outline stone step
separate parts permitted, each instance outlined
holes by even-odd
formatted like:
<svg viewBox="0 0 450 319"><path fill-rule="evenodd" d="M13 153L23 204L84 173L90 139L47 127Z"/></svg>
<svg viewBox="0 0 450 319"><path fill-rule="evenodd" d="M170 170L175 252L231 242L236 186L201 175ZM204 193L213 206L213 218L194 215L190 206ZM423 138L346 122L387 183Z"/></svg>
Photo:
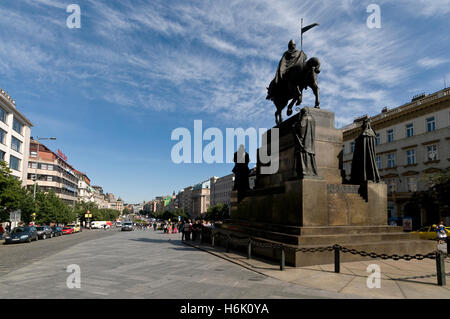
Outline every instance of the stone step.
<svg viewBox="0 0 450 319"><path fill-rule="evenodd" d="M365 243L387 241L391 242L395 241L410 240L418 239L418 237L413 234L409 233L400 233L383 233L361 234L352 234L330 235L316 235L298 236L298 245L323 245L327 246L335 244L352 244Z"/></svg>
<svg viewBox="0 0 450 319"><path fill-rule="evenodd" d="M325 235L348 234L362 234L385 233L399 233L403 232L402 227L398 226L318 226L316 227L300 227L300 235Z"/></svg>

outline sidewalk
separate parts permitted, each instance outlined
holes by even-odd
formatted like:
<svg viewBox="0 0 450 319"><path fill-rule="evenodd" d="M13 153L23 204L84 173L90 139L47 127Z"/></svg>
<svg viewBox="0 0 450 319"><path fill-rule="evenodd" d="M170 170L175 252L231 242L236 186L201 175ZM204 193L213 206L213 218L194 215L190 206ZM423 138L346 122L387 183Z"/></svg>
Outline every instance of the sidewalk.
<svg viewBox="0 0 450 319"><path fill-rule="evenodd" d="M313 266L298 268L286 266L285 271L280 271L280 264L252 256L250 261L245 254L231 250L228 254L223 247L212 247L208 244L200 244L200 242L184 241L183 243L204 251L266 276L290 283L327 291L360 296L362 298L409 299L450 299L450 259L445 260L447 286L438 287L436 275L436 261L431 259L404 261L400 261L375 259L366 261L341 263L339 275L334 272L334 264ZM368 274L367 267L372 264L379 265L381 270L381 288L368 289L367 285Z"/></svg>

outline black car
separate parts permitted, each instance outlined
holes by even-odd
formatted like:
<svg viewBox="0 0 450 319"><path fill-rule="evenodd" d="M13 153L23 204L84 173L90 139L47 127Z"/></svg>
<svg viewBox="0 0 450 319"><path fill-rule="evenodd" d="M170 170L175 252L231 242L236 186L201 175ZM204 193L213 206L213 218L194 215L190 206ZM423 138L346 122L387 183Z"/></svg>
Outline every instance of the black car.
<svg viewBox="0 0 450 319"><path fill-rule="evenodd" d="M38 236L40 240L41 239L51 238L53 237L53 233L52 229L48 226L38 226L40 227L36 227Z"/></svg>
<svg viewBox="0 0 450 319"><path fill-rule="evenodd" d="M12 230L11 233L7 234L5 238L5 244L19 243L23 243L25 242L29 243L33 240L38 240L38 236L36 228L32 226L28 226L24 227L17 227Z"/></svg>
<svg viewBox="0 0 450 319"><path fill-rule="evenodd" d="M63 235L62 230L62 228L58 226L55 226L51 228L52 230L53 237L61 236Z"/></svg>

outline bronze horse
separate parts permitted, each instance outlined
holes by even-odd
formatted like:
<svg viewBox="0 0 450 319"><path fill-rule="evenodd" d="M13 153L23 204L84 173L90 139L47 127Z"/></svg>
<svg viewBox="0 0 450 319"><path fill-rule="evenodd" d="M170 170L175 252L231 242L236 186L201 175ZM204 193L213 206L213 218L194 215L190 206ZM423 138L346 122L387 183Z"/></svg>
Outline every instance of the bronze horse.
<svg viewBox="0 0 450 319"><path fill-rule="evenodd" d="M292 100L288 107L287 114L288 116L292 115L292 108L294 104L299 105L302 103L302 91L310 87L315 95L315 108L319 108L320 102L319 98L318 75L320 72L320 62L318 58L314 57L306 61L305 65L297 64L291 67L283 78L283 80L278 83L275 82L275 79L271 82L269 87L267 88L268 92L266 99L273 101L277 109L275 113L275 119L278 126L282 121L282 110L287 106L289 101Z"/></svg>

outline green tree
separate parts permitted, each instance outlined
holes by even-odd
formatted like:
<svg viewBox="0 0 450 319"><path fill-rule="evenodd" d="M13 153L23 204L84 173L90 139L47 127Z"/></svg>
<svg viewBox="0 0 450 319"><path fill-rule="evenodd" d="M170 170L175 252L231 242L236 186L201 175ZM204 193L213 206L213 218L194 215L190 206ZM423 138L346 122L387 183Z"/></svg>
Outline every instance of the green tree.
<svg viewBox="0 0 450 319"><path fill-rule="evenodd" d="M205 219L217 221L222 220L229 218L229 209L228 205L220 203L216 205L209 207L205 215Z"/></svg>
<svg viewBox="0 0 450 319"><path fill-rule="evenodd" d="M23 197L25 193L21 186L20 181L16 179L12 174L11 176L11 171L8 166L6 162L2 161L0 163L0 222L10 221L10 213L20 209Z"/></svg>

